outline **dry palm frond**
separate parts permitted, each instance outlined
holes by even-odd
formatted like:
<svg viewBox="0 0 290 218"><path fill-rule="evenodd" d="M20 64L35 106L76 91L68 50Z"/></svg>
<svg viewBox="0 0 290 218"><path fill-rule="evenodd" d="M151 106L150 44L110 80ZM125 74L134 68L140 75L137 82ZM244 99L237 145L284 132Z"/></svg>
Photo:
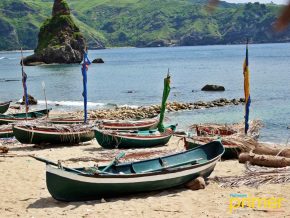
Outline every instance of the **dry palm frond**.
<svg viewBox="0 0 290 218"><path fill-rule="evenodd" d="M262 167L250 165L251 164L247 163L245 165L246 169L245 174L241 176L215 177L211 180L220 184L221 187L233 187L248 186L257 188L259 186L265 184L276 184L289 183L290 181L290 169L289 167L277 168Z"/></svg>

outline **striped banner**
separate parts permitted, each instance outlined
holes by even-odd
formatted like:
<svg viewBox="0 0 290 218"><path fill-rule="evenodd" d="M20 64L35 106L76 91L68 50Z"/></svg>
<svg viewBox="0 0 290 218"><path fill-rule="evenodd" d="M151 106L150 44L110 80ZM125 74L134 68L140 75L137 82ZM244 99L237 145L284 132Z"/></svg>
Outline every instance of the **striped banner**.
<svg viewBox="0 0 290 218"><path fill-rule="evenodd" d="M246 49L246 57L244 63L243 71L244 77L244 86L245 104L245 117L244 115L245 121L245 134L247 134L249 127L249 114L251 101L250 94L250 74L249 69L248 52L248 42L247 40Z"/></svg>

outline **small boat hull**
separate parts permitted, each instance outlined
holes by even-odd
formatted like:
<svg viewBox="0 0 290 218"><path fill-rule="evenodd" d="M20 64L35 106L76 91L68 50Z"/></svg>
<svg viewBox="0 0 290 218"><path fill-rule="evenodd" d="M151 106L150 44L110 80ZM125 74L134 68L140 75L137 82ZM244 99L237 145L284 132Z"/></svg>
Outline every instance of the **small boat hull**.
<svg viewBox="0 0 290 218"><path fill-rule="evenodd" d="M10 102L3 102L5 103L0 103L0 114L2 114L6 112L9 108L10 104Z"/></svg>
<svg viewBox="0 0 290 218"><path fill-rule="evenodd" d="M149 131L138 131L137 133L123 132L104 130L95 129L94 132L95 132L95 136L98 142L102 147L107 149L122 148L147 148L167 144L175 130L175 126L173 131L170 128L170 131L160 135L155 135L150 133L150 129Z"/></svg>
<svg viewBox="0 0 290 218"><path fill-rule="evenodd" d="M5 115L0 115L0 125L12 123L24 121L28 121L35 120L35 119L43 117L48 114L51 109L46 110L46 109L42 110L41 110L29 112L27 114L27 119L26 117L26 113L9 114Z"/></svg>
<svg viewBox="0 0 290 218"><path fill-rule="evenodd" d="M77 132L67 132L59 131L56 129L49 129L33 127L25 126L13 126L13 133L17 140L23 144L42 144L46 143L53 144L77 144L81 142L91 141L94 137L94 132L91 130L85 130Z"/></svg>
<svg viewBox="0 0 290 218"><path fill-rule="evenodd" d="M14 136L12 128L13 127L5 129L0 129L0 138L9 138Z"/></svg>
<svg viewBox="0 0 290 218"><path fill-rule="evenodd" d="M46 182L48 190L54 199L62 201L82 201L93 200L110 197L115 197L142 192L147 192L166 189L180 186L200 176L207 178L212 172L217 162L225 150L220 142L213 142L207 145L200 146L194 149L179 153L158 158L129 163L118 164L111 167L108 173L98 174L84 175L64 169L57 168L48 164L46 171ZM162 162L169 164L168 167L163 168ZM82 169L77 169L79 173L82 170L86 172ZM213 143L217 146L212 146ZM99 169L105 168L100 167Z"/></svg>

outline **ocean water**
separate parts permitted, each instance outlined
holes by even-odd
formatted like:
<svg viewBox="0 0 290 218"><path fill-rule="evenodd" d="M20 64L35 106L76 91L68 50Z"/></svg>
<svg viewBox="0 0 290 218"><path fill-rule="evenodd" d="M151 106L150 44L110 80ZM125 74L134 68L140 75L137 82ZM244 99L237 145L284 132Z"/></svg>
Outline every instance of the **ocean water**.
<svg viewBox="0 0 290 218"><path fill-rule="evenodd" d="M89 59L102 58L106 64L93 64L89 67L88 76L88 91L89 109L103 108L118 105L138 106L160 103L163 89L163 80L169 68L172 77L171 82L171 93L168 101L193 102L201 100L207 101L219 98L238 98L243 97L243 78L242 67L245 55L245 45L219 45L214 46L177 47L167 48L117 48L102 50L95 50L89 51ZM264 126L261 132L261 140L273 142L286 143L290 135L290 130L286 129L290 124L290 44L250 44L249 49L249 62L251 77L251 93L252 103L250 111L250 119L259 119L263 121ZM27 85L29 93L38 99L40 103L39 107L45 107L41 82L45 81L48 104L56 110L82 110L82 78L80 64L73 65L53 65L30 67L24 67L28 77ZM190 124L208 122L229 123L243 121L244 111L243 105L219 108L169 113L169 122L179 123L180 129L186 130ZM11 100L18 101L23 93L21 81L20 52L0 52L0 101ZM225 86L226 92L209 93L200 91L205 84L216 84ZM28 51L23 54L28 55L33 52ZM61 105L56 107L56 103Z"/></svg>

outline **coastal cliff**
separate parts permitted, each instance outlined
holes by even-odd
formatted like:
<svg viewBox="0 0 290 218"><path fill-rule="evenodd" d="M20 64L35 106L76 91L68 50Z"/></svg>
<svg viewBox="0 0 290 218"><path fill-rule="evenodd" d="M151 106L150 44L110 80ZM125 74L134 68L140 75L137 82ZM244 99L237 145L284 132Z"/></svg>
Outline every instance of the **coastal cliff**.
<svg viewBox="0 0 290 218"><path fill-rule="evenodd" d="M83 55L83 51L86 47L86 43L84 37L80 31L79 27L73 21L69 7L65 0L55 0L54 3L52 13L52 17L46 20L41 27L38 36L38 44L34 54L25 58L24 61L24 65L31 65L57 63L63 63L67 64L74 63L81 63Z"/></svg>

